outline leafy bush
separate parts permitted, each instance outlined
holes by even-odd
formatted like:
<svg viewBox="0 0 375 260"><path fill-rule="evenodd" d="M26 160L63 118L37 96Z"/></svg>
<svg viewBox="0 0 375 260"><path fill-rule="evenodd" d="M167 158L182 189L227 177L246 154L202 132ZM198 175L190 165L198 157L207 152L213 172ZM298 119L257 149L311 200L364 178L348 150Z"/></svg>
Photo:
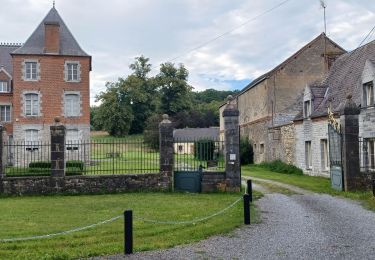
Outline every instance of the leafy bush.
<svg viewBox="0 0 375 260"><path fill-rule="evenodd" d="M29 172L46 172L50 171L51 167L51 162L49 161L36 161L38 162L33 162L29 163ZM73 160L69 160L71 161L66 161L66 172L69 173L73 172L77 173L78 172L82 172L84 168L84 163L83 161Z"/></svg>
<svg viewBox="0 0 375 260"><path fill-rule="evenodd" d="M159 148L159 124L162 120L162 116L157 114L154 114L147 119L144 132L144 139L145 143L149 145L152 149L158 150Z"/></svg>
<svg viewBox="0 0 375 260"><path fill-rule="evenodd" d="M215 159L214 158L214 152L215 146L214 141L210 140L199 140L194 143L194 157L199 160L206 160L206 161Z"/></svg>
<svg viewBox="0 0 375 260"><path fill-rule="evenodd" d="M258 165L260 167L265 168L271 171L281 173L288 174L303 175L303 171L299 168L293 165L284 163L283 161L279 160L273 160L275 161L268 162L264 162Z"/></svg>
<svg viewBox="0 0 375 260"><path fill-rule="evenodd" d="M240 141L240 161L241 165L243 165L252 164L253 162L253 154L254 156L252 144L250 142L248 138L241 138Z"/></svg>

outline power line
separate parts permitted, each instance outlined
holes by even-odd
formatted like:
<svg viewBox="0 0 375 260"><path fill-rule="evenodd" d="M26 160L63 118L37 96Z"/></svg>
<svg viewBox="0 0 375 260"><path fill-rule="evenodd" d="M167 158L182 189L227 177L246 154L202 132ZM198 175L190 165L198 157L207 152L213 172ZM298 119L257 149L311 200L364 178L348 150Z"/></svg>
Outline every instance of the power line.
<svg viewBox="0 0 375 260"><path fill-rule="evenodd" d="M222 33L223 34L218 35L215 37L185 52L166 61L171 62L177 59L186 55L187 54L197 50L209 44L224 37L225 36L230 34L240 28L255 20L264 15L271 12L276 9L280 7L290 1L291 0L285 0L276 5L253 17L249 19L243 23L229 30Z"/></svg>

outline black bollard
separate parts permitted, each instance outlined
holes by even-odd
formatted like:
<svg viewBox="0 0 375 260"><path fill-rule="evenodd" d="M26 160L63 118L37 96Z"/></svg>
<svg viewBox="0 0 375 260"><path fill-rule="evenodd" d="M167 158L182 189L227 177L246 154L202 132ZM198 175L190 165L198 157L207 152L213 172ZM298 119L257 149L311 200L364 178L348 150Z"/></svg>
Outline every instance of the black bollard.
<svg viewBox="0 0 375 260"><path fill-rule="evenodd" d="M373 179L372 182L372 187L373 195L375 198L375 179Z"/></svg>
<svg viewBox="0 0 375 260"><path fill-rule="evenodd" d="M125 210L124 213L124 242L125 254L132 254L133 252L133 227L132 210Z"/></svg>
<svg viewBox="0 0 375 260"><path fill-rule="evenodd" d="M250 196L249 194L245 194L243 195L244 211L244 224L246 225L250 225Z"/></svg>
<svg viewBox="0 0 375 260"><path fill-rule="evenodd" d="M247 180L247 194L251 195L250 196L250 202L254 201L253 200L252 189L252 180L248 179L250 180Z"/></svg>

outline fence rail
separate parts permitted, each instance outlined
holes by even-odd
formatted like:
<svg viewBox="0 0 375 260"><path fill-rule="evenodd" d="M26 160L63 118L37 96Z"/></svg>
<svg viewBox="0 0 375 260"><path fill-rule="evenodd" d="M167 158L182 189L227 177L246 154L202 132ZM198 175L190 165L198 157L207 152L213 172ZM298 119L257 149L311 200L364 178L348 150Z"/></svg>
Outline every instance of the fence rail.
<svg viewBox="0 0 375 260"><path fill-rule="evenodd" d="M207 171L221 171L225 169L224 146L224 140L214 140L198 138L189 140L183 139L174 139L174 171L194 171L202 167Z"/></svg>
<svg viewBox="0 0 375 260"><path fill-rule="evenodd" d="M129 139L131 140L122 139L118 140L114 139L104 140L71 141L67 141L64 148L65 152L66 170L66 175L99 175L139 173L159 173L159 152L151 148L145 143L143 139ZM18 142L10 142L4 143L5 160L5 173L7 176L50 175L51 171L51 142L30 142L20 141Z"/></svg>

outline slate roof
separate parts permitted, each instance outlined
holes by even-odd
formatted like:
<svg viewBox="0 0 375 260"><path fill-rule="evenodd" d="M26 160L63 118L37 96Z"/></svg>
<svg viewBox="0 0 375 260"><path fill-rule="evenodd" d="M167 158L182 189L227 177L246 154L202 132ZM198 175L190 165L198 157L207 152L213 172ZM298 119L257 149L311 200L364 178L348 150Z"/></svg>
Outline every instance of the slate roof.
<svg viewBox="0 0 375 260"><path fill-rule="evenodd" d="M12 62L12 58L10 54L12 52L19 48L22 45L8 44L0 44L0 68L2 67L11 75L12 75L13 69Z"/></svg>
<svg viewBox="0 0 375 260"><path fill-rule="evenodd" d="M85 52L83 51L66 25L55 8L53 7L42 21L24 44L24 45L13 52L13 54L29 54L44 55L44 48L45 32L44 23L59 23L60 27L60 55L73 56L90 56Z"/></svg>
<svg viewBox="0 0 375 260"><path fill-rule="evenodd" d="M350 94L353 100L358 106L361 105L361 84L362 86L361 78L366 60L370 60L375 59L375 41L373 41L348 53L341 55L334 63L327 77L322 84L328 86L327 94L320 104L313 112L311 116L312 118L317 117L326 116L328 107L331 103L332 109L335 113L338 113L344 104L347 96Z"/></svg>
<svg viewBox="0 0 375 260"><path fill-rule="evenodd" d="M201 139L218 140L219 140L220 131L219 127L211 127L209 128L193 128L175 129L173 132L173 137L178 140L185 141L196 141Z"/></svg>

